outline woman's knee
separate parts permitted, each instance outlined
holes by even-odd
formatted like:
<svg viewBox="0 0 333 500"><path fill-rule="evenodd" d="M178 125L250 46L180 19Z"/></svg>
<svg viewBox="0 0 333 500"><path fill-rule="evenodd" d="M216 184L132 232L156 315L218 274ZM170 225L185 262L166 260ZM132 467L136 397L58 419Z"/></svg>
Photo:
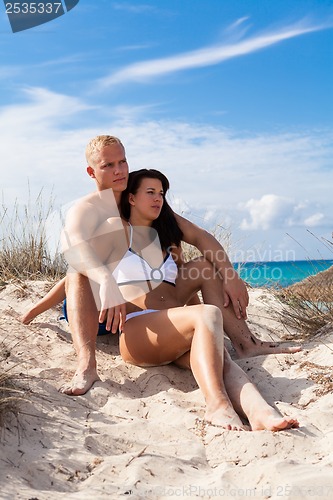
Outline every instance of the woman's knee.
<svg viewBox="0 0 333 500"><path fill-rule="evenodd" d="M210 262L201 256L191 261L191 265L189 269L189 278L192 274L193 279L200 279L201 282L210 281L217 278L222 279L219 273Z"/></svg>
<svg viewBox="0 0 333 500"><path fill-rule="evenodd" d="M211 330L219 329L223 329L223 319L221 311L217 306L209 304L202 304L197 306L198 310L200 320L203 320L206 325L208 325Z"/></svg>

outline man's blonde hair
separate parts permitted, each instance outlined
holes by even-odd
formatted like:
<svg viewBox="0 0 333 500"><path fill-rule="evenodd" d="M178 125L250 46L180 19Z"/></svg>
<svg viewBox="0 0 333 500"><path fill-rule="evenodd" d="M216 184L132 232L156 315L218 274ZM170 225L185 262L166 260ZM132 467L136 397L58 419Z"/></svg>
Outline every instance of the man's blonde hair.
<svg viewBox="0 0 333 500"><path fill-rule="evenodd" d="M88 144L85 151L86 158L88 165L93 165L97 155L104 147L109 146L114 144L118 144L122 146L125 151L125 149L120 139L114 136L108 135L99 135L92 139Z"/></svg>

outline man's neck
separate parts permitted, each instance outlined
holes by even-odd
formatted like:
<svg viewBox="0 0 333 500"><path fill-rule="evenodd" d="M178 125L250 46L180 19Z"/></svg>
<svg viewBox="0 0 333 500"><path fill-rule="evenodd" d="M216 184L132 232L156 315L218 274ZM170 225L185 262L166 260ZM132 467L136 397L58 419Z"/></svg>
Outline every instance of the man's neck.
<svg viewBox="0 0 333 500"><path fill-rule="evenodd" d="M101 190L97 190L97 192L95 192L95 195L98 195L98 198L102 204L99 206L103 206L106 211L111 213L115 213L115 210L119 216L120 212L120 208L121 196L122 192L118 191L119 192L113 191L110 187L109 189Z"/></svg>
<svg viewBox="0 0 333 500"><path fill-rule="evenodd" d="M115 200L118 207L119 209L120 207L120 205L122 192L117 192L113 191Z"/></svg>

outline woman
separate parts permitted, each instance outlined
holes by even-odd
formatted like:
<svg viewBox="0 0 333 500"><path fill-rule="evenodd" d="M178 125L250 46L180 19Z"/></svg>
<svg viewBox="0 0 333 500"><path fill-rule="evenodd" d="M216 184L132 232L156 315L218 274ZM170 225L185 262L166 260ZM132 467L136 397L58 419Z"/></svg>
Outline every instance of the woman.
<svg viewBox="0 0 333 500"><path fill-rule="evenodd" d="M181 264L180 242L182 235L172 211L165 198L169 185L165 176L158 171L144 169L130 174L127 190L124 194L122 204L123 222L127 237L127 248L121 249L120 256L114 257L119 251L114 238L105 245L109 252L107 262L126 302L126 319L119 342L121 356L126 362L141 366L165 365L172 362L181 367L191 369L206 401L205 419L212 424L231 430L247 429L239 417L246 417L252 430L268 429L274 431L298 426L297 420L283 417L267 403L237 364L232 361L223 346L223 322L220 303L221 299L220 280L210 280L213 270L205 261L198 259L187 264ZM198 289L202 290L204 301L209 303L184 306ZM193 269L199 271L189 282L187 278ZM63 293L61 284L56 289L57 300ZM178 274L176 260L180 266Z"/></svg>
<svg viewBox="0 0 333 500"><path fill-rule="evenodd" d="M125 225L128 241L128 249L112 271L126 302L127 317L119 341L120 353L125 362L145 367L174 363L181 367L190 368L205 398L206 404L205 418L208 422L232 430L246 429L239 416L247 417L252 430L278 430L298 426L297 420L280 416L278 412L268 405L241 369L230 358L223 346L223 320L220 308L212 303L219 292L218 288L220 280L216 280L211 293L212 302L208 304L185 305L192 294L202 285L203 277L197 279L190 290L186 292L182 275L177 278L177 267L175 261L179 259L182 235L172 211L165 198L169 185L167 178L159 171L143 169L130 174L128 186L123 199L122 212L127 221ZM160 253L152 228L158 233L161 248ZM193 263L179 267L183 272L190 269ZM202 269L211 271L204 262ZM203 286L203 296L209 292ZM206 283L211 283L206 273Z"/></svg>

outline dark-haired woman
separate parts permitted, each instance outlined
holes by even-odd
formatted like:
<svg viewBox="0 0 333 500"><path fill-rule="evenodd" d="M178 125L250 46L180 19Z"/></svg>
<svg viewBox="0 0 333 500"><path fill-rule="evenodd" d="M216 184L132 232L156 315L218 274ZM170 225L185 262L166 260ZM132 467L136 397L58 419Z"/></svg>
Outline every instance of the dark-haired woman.
<svg viewBox="0 0 333 500"><path fill-rule="evenodd" d="M121 355L126 362L145 367L168 364L173 362L179 366L190 368L204 396L206 404L205 420L229 430L246 429L239 416L247 418L252 430L266 429L277 430L298 426L297 420L287 417L283 417L266 402L241 369L230 358L223 347L223 320L221 310L214 302L218 302L219 280L213 285L207 273L212 271L206 268L206 280L198 278L197 286L201 288L204 297L209 292L210 304L184 305L194 289L185 296L182 278L178 276L176 261L180 251L181 232L165 197L170 184L164 175L154 170L142 170L130 174L128 186L123 198L122 213L127 220L125 225L129 245L124 256L113 269L113 274L126 301L127 316L119 342ZM182 272L193 264L181 265ZM209 287L204 284L198 281L206 281Z"/></svg>

